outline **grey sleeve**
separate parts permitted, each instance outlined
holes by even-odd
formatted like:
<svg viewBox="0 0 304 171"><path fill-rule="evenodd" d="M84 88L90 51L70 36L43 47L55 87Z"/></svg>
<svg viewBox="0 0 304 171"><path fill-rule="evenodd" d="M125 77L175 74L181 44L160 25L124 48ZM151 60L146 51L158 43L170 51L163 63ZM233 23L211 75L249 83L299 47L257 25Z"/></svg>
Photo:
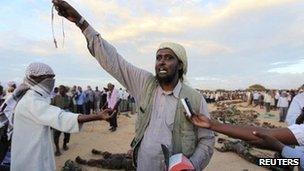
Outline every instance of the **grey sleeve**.
<svg viewBox="0 0 304 171"><path fill-rule="evenodd" d="M152 74L145 70L138 68L133 65L129 63L117 52L116 48L109 43L101 37L99 33L94 30L90 25L83 32L86 38L87 42L87 46L92 56L94 56L104 70L105 70L122 84L134 96L136 100L138 100L139 94L143 91L145 84L147 80Z"/></svg>
<svg viewBox="0 0 304 171"><path fill-rule="evenodd" d="M213 154L213 152L215 141L214 135L213 131L207 129L199 128L198 131L198 144L193 154L190 158L191 161L195 168L195 170L199 170L199 171L205 168L208 164ZM200 111L200 113L210 117L205 99L202 96Z"/></svg>

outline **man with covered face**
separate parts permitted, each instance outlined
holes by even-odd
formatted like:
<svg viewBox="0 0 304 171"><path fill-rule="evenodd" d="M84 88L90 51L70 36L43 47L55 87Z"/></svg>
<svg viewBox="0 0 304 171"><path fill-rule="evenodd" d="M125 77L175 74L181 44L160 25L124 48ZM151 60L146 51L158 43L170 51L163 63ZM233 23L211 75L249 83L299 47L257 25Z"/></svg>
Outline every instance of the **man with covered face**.
<svg viewBox="0 0 304 171"><path fill-rule="evenodd" d="M106 71L114 77L135 97L138 107L138 117L136 123L135 137L132 142L134 164L137 165L137 170L152 171L164 169L164 158L160 144L166 145L172 154L182 153L190 159L196 170L201 170L207 166L213 153L214 141L214 136L212 131L194 127L186 118L184 114L185 111L180 101L181 98L188 97L193 109L197 113L203 113L209 117L206 103L201 94L185 84L182 79L187 72L187 56L184 47L177 43L167 42L161 44L156 52L155 75L145 70L136 67L129 63L118 53L114 47L101 37L101 35L92 28L76 10L65 1L57 0L52 0L59 15L60 15L75 23L82 31L87 41L89 51Z"/></svg>
<svg viewBox="0 0 304 171"><path fill-rule="evenodd" d="M79 132L82 123L97 120L104 120L109 119L108 113L112 110L106 110L101 112L96 115L83 115L71 113L50 104L51 100L50 96L55 83L55 75L51 67L43 63L31 63L26 70L24 81L14 92L12 98L14 98L16 102L14 113L14 127L12 141L12 155L11 170L14 171L26 170L37 171L52 171L56 169L55 164L52 139L50 127L54 128L61 131L70 133Z"/></svg>

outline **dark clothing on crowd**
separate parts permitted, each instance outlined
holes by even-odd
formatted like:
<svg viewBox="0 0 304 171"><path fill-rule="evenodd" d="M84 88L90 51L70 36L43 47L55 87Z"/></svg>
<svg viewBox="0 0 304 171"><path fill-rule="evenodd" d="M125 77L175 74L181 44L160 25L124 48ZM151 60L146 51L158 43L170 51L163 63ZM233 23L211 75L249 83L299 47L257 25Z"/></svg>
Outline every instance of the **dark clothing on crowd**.
<svg viewBox="0 0 304 171"><path fill-rule="evenodd" d="M70 97L66 95L57 94L52 100L51 104L60 108L66 111L72 111L73 109L73 103L71 97ZM61 131L54 129L53 128L53 133L54 143L56 147L56 153L59 154L59 140L61 133ZM70 133L64 133L64 138L63 145L65 149L68 143L70 139Z"/></svg>
<svg viewBox="0 0 304 171"><path fill-rule="evenodd" d="M55 144L59 145L59 139L62 132L58 130L54 129L53 130L54 141L55 145L57 145ZM68 144L70 139L70 133L64 133L63 145L64 144Z"/></svg>

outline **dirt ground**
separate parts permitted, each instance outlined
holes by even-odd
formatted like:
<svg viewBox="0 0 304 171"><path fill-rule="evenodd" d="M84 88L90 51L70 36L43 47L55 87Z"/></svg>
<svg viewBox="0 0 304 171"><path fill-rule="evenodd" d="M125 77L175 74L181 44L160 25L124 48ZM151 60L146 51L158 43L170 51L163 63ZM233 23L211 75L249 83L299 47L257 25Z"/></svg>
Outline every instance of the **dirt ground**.
<svg viewBox="0 0 304 171"><path fill-rule="evenodd" d="M118 128L116 132L109 132L109 123L102 121L98 121L90 123L84 124L81 132L76 134L71 134L71 139L69 145L69 150L65 151L61 150L63 154L56 158L56 162L57 170L61 170L62 166L63 166L65 161L69 159L74 160L78 156L79 156L85 159L95 158L99 158L91 154L91 150L94 148L103 151L108 151L112 153L125 153L129 149L129 145L133 137L134 133L134 126L136 115L130 115L130 118L123 115L119 115L118 122ZM208 171L217 171L221 170L230 171L241 171L245 170L252 171L262 171L267 169L257 166L246 161L235 154L230 152L224 153L219 152L215 150L213 156L209 164L205 170ZM272 116L265 115L265 110L258 107L242 107L247 105L244 103L238 105L240 109L253 109L260 113L259 119L262 121L266 121L276 125L285 126L285 123L279 123L278 120L279 120L278 111L271 111ZM88 171L107 170L93 167L82 166L82 171ZM215 107L212 105L208 105L209 111L215 110ZM63 138L61 136L61 143Z"/></svg>

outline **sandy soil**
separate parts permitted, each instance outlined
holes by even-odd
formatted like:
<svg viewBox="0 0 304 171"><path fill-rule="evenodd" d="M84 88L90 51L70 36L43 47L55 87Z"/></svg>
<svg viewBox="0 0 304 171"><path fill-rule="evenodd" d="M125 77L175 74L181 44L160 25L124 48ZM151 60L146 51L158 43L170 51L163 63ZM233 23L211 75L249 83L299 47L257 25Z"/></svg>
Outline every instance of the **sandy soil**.
<svg viewBox="0 0 304 171"><path fill-rule="evenodd" d="M58 169L60 171L66 160L70 159L74 160L78 155L85 159L95 158L97 157L91 154L91 149L95 148L102 151L108 151L114 153L125 153L129 149L129 145L133 137L135 119L135 115L131 115L131 118L127 117L124 115L119 115L118 122L119 127L116 132L110 132L108 123L99 121L85 124L82 129L82 132L75 134L71 134L71 139L69 145L69 150L65 151L61 150L63 154L56 158L57 171ZM209 164L205 170L208 171L217 171L221 170L234 171L241 171L245 170L252 171L262 171L267 169L254 165L248 162L233 153L222 153L215 150L212 158ZM239 106L245 106L245 102L244 104L238 105L240 109L253 109L257 111L261 114L259 118L261 120L270 122L276 125L285 126L285 124L279 123L278 111L270 111L275 116L270 117L264 114L265 110L258 107L252 108L254 107L245 108ZM83 166L83 171L107 170L98 168ZM213 110L216 108L212 105L208 105L209 111Z"/></svg>

